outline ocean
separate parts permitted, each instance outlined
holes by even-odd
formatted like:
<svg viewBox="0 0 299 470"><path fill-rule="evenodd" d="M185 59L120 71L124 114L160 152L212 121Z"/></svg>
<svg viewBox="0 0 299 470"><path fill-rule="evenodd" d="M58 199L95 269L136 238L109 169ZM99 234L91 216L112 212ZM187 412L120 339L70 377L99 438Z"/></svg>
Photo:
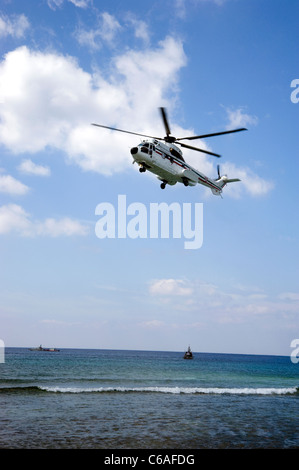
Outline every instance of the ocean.
<svg viewBox="0 0 299 470"><path fill-rule="evenodd" d="M194 360L183 360L183 352L62 349L58 352L31 351L25 348L5 348L5 363L0 363L0 449L294 449L299 447L299 364L292 363L289 357L249 355L194 353Z"/></svg>

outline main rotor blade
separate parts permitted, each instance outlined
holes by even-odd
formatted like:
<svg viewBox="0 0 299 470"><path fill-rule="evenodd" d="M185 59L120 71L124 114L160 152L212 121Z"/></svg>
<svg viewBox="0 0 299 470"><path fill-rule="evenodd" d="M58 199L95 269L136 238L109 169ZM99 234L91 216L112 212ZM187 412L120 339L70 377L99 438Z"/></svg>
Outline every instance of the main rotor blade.
<svg viewBox="0 0 299 470"><path fill-rule="evenodd" d="M248 129L244 128L240 128L238 129L232 130L220 132L208 134L195 136L179 138L175 140L192 140L197 139L210 137L227 134L243 131Z"/></svg>
<svg viewBox="0 0 299 470"><path fill-rule="evenodd" d="M171 133L169 126L167 117L165 108L161 107L160 108L161 113L165 128L166 132L166 134L168 137Z"/></svg>
<svg viewBox="0 0 299 470"><path fill-rule="evenodd" d="M179 142L176 141L176 143L185 148L191 149L194 150L208 154L219 158L221 157L221 155L205 150L195 147Z"/></svg>
<svg viewBox="0 0 299 470"><path fill-rule="evenodd" d="M163 138L159 137L151 136L139 133L128 131L106 126L93 123L91 124L94 126L95 126L107 129L121 132L131 134L145 137L150 138L158 139L159 140L163 140Z"/></svg>

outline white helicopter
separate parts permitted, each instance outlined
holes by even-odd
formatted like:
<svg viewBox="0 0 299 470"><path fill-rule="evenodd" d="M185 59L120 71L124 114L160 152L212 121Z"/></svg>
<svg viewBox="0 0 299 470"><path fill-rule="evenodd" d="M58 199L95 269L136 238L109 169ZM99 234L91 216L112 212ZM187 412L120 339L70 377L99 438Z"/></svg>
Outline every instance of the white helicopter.
<svg viewBox="0 0 299 470"><path fill-rule="evenodd" d="M131 134L146 137L141 143L130 150L133 158L133 163L137 162L140 167L139 170L141 173L147 170L155 174L161 182L160 188L165 190L166 184L173 185L177 183L182 183L186 186L193 186L200 184L209 187L214 195L221 195L223 189L226 184L239 181L239 179L230 179L225 175L221 176L219 164L217 166L218 178L213 180L198 171L185 162L181 149L175 143L183 147L205 153L219 158L220 155L212 152L188 145L181 142L183 140L189 140L200 139L247 130L246 128L242 128L220 132L202 135L177 138L171 135L165 108L161 107L160 109L166 132L165 138L151 136L119 129L98 124L93 123L92 125L103 128Z"/></svg>

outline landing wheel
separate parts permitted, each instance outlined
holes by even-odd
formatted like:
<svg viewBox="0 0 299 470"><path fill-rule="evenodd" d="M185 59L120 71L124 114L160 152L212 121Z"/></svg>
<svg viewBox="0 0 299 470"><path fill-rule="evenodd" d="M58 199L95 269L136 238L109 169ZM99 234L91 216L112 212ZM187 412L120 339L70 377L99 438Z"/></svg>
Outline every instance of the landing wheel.
<svg viewBox="0 0 299 470"><path fill-rule="evenodd" d="M187 186L189 185L188 180L187 178L183 178L183 183L186 187Z"/></svg>
<svg viewBox="0 0 299 470"><path fill-rule="evenodd" d="M165 189L166 185L166 183L162 182L160 186L162 188L160 189Z"/></svg>
<svg viewBox="0 0 299 470"><path fill-rule="evenodd" d="M139 168L139 172L142 173L146 171L146 168L142 166Z"/></svg>

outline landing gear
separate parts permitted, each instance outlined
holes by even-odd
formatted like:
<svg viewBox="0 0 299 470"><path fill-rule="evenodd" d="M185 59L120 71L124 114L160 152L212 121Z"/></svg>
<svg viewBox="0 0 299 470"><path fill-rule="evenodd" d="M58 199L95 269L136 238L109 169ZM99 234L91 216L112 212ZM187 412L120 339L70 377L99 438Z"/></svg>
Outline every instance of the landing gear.
<svg viewBox="0 0 299 470"><path fill-rule="evenodd" d="M165 181L164 183L163 181L160 186L162 188L160 189L165 189L166 185Z"/></svg>
<svg viewBox="0 0 299 470"><path fill-rule="evenodd" d="M144 166L140 166L139 171L141 173L145 172L146 170L146 168Z"/></svg>
<svg viewBox="0 0 299 470"><path fill-rule="evenodd" d="M183 178L182 180L184 185L187 186L189 185L188 180L187 178Z"/></svg>

